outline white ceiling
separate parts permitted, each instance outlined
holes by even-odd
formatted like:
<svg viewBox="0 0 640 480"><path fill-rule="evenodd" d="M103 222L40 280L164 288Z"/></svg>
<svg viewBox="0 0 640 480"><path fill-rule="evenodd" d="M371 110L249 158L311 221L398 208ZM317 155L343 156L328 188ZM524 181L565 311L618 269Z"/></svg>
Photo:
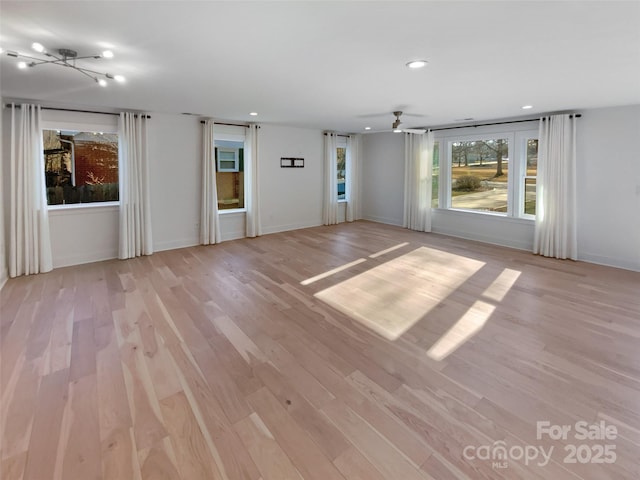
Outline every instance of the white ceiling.
<svg viewBox="0 0 640 480"><path fill-rule="evenodd" d="M250 111L260 112L256 121L357 132L369 125L375 129L389 128L393 120L391 111L399 109L422 117L405 117L404 126L436 126L471 117L480 120L512 117L524 114L640 103L640 2L524 2L518 1L374 2L349 1L244 2L178 1L44 2L0 2L0 47L30 54L30 44L36 40L51 50L68 47L86 55L102 51L110 43L116 58L86 62L96 69L126 75L127 82L102 88L76 72L55 66L44 66L18 71L16 59L3 54L0 66L0 94L6 98L23 98L80 108L130 109L176 113L189 112L227 120L248 121ZM429 66L416 72L406 68L404 63L417 58L429 60ZM520 110L525 103L534 105L534 110Z"/></svg>

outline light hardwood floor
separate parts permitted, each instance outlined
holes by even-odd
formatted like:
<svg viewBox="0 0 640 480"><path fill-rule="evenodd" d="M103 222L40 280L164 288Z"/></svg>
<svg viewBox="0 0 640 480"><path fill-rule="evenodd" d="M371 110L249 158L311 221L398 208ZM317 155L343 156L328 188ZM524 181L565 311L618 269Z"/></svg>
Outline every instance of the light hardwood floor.
<svg viewBox="0 0 640 480"><path fill-rule="evenodd" d="M1 292L1 479L50 480L133 479L328 480L332 479L393 480L470 478L640 479L640 274L601 266L536 257L529 253L367 222L358 222L158 253L148 257L59 269L50 273L10 280ZM614 439L577 440L575 423L581 421L617 429ZM535 438L537 421L572 427L566 439ZM546 466L517 457L524 447L554 449ZM483 446L508 448L507 460L483 459ZM577 463L565 463L571 444L578 449ZM614 458L614 463L580 463Z"/></svg>

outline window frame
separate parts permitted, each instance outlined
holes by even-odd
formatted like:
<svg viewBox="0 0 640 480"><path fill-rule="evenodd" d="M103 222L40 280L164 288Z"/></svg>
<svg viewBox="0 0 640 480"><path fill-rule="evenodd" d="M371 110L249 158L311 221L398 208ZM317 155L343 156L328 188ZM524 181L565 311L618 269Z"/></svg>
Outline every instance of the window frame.
<svg viewBox="0 0 640 480"><path fill-rule="evenodd" d="M216 151L216 155L217 169L218 172L239 172L239 148L227 147L215 147ZM233 153L234 157L233 160L220 158L220 153ZM233 161L235 165L231 168L222 168L220 162L229 162ZM214 142L215 145L215 139Z"/></svg>
<svg viewBox="0 0 640 480"><path fill-rule="evenodd" d="M536 128L531 130L521 131L517 132L516 137L517 147L519 148L518 161L520 171L519 172L518 194L517 201L518 209L516 217L519 218L535 220L536 216L535 214L529 214L525 213L526 187L526 179L536 179L536 186L537 184L537 174L535 177L527 175L527 147L528 140L534 139L538 140L539 132Z"/></svg>
<svg viewBox="0 0 640 480"><path fill-rule="evenodd" d="M246 135L244 133L233 133L220 129L214 129L214 133L213 144L215 149L222 148L236 148L234 147L219 147L215 145L216 141L243 142L245 154L246 155ZM243 213L246 213L246 193L248 190L248 175L244 174L243 177L243 186L245 194L244 201L244 206L240 208L218 209L218 214L223 215ZM218 169L216 173L234 172L234 171L221 171ZM239 172L239 163L237 164L238 169L235 172ZM218 160L216 154L216 168ZM218 204L218 199L216 199L216 208ZM239 153L238 154L238 163L239 161ZM245 157L245 166L246 164L246 156ZM239 147L236 149L239 151Z"/></svg>
<svg viewBox="0 0 640 480"><path fill-rule="evenodd" d="M41 121L40 130L40 139L43 139L45 130L70 131L100 133L114 135L118 136L118 176L120 184L120 174L121 166L120 161L121 141L119 129L117 124L99 123L94 123L87 121L75 121L48 119ZM47 205L47 210L65 210L104 207L115 207L120 205L120 192L118 196L119 201L110 201L98 202L59 204ZM45 166L44 149L43 145L40 153L43 172ZM75 171L73 173L73 184L76 185ZM75 170L75 158L72 165Z"/></svg>
<svg viewBox="0 0 640 480"><path fill-rule="evenodd" d="M470 130L477 127L469 127L469 129L458 134L451 132L445 132L434 139L439 145L439 164L438 209L471 213L476 214L531 221L535 221L535 215L524 213L525 187L525 178L536 178L526 176L527 148L527 140L538 138L538 130L529 128L524 129L510 128L503 129L488 129L477 132ZM459 208L452 207L452 145L457 142L476 141L482 141L499 138L506 139L509 145L508 150L507 212L498 212Z"/></svg>
<svg viewBox="0 0 640 480"><path fill-rule="evenodd" d="M336 139L336 199L338 203L346 203L347 201L346 195L347 175L349 168L348 162L350 161L350 156L348 151L349 145L346 137L342 136L337 136ZM340 198L340 195L338 189L338 171L337 167L338 155L338 148L344 148L345 152L345 160L344 181L345 189L344 198Z"/></svg>

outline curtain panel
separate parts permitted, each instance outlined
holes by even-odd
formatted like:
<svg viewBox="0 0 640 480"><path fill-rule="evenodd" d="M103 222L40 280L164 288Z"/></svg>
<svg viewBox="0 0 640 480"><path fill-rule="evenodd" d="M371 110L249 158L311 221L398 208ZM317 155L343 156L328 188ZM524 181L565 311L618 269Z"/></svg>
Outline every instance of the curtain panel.
<svg viewBox="0 0 640 480"><path fill-rule="evenodd" d="M200 233L200 244L208 245L222 242L218 210L218 201L216 179L214 136L214 120L206 120L203 125L202 158L201 174L202 178L201 210Z"/></svg>
<svg viewBox="0 0 640 480"><path fill-rule="evenodd" d="M533 253L561 259L577 259L577 211L576 188L576 118L572 115L565 114L544 117L540 119L539 134L536 197L536 217Z"/></svg>
<svg viewBox="0 0 640 480"><path fill-rule="evenodd" d="M347 139L346 162L346 173L347 181L345 189L345 197L347 202L346 209L346 221L350 222L359 219L359 194L360 184L359 180L360 176L360 167L361 135L349 135Z"/></svg>
<svg viewBox="0 0 640 480"><path fill-rule="evenodd" d="M430 131L424 134L405 133L405 190L403 227L413 230L427 232L431 232L431 207L432 185L432 159L434 143L433 132Z"/></svg>
<svg viewBox="0 0 640 480"><path fill-rule="evenodd" d="M245 141L245 170L247 190L245 194L246 218L246 237L255 237L262 234L260 214L259 195L259 132L260 126L254 124L248 126Z"/></svg>
<svg viewBox="0 0 640 480"><path fill-rule="evenodd" d="M120 141L119 156L120 172L119 245L119 259L125 259L143 255L149 255L153 253L150 202L148 147L147 142L147 120L146 115L139 115L128 112L122 112L119 119L119 137Z"/></svg>
<svg viewBox="0 0 640 480"><path fill-rule="evenodd" d="M9 277L47 272L53 268L48 216L41 122L41 108L37 105L23 104L19 106L11 105L10 178Z"/></svg>
<svg viewBox="0 0 640 480"><path fill-rule="evenodd" d="M330 225L337 224L337 213L338 209L337 190L337 138L335 133L325 133L324 138L324 190L323 213L323 225Z"/></svg>

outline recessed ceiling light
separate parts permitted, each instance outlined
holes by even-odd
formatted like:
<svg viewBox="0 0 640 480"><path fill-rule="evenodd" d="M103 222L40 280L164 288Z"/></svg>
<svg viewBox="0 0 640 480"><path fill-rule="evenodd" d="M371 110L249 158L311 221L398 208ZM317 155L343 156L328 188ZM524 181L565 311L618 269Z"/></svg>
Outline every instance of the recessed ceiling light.
<svg viewBox="0 0 640 480"><path fill-rule="evenodd" d="M102 52L102 57L105 58L113 58L114 55L112 51L108 50L106 50Z"/></svg>
<svg viewBox="0 0 640 480"><path fill-rule="evenodd" d="M428 62L425 60L415 60L407 63L406 66L411 69L417 69L422 68L426 66Z"/></svg>
<svg viewBox="0 0 640 480"><path fill-rule="evenodd" d="M107 81L103 79L98 79L97 82L101 87L106 87L107 85Z"/></svg>
<svg viewBox="0 0 640 480"><path fill-rule="evenodd" d="M121 75L115 75L113 78L118 82L122 83L126 81L125 77Z"/></svg>
<svg viewBox="0 0 640 480"><path fill-rule="evenodd" d="M531 109L534 107L531 105L525 105L520 108L524 109Z"/></svg>
<svg viewBox="0 0 640 480"><path fill-rule="evenodd" d="M250 112L249 115L252 116L256 116L259 114L256 112Z"/></svg>
<svg viewBox="0 0 640 480"><path fill-rule="evenodd" d="M27 63L22 61L20 63L19 61L17 65L19 69L26 69L27 67Z"/></svg>
<svg viewBox="0 0 640 480"><path fill-rule="evenodd" d="M372 127L365 127L364 130L368 130L367 131L372 129L370 128Z"/></svg>
<svg viewBox="0 0 640 480"><path fill-rule="evenodd" d="M45 50L43 45L37 42L35 42L32 44L32 48L36 51L40 53L44 52L44 50Z"/></svg>

